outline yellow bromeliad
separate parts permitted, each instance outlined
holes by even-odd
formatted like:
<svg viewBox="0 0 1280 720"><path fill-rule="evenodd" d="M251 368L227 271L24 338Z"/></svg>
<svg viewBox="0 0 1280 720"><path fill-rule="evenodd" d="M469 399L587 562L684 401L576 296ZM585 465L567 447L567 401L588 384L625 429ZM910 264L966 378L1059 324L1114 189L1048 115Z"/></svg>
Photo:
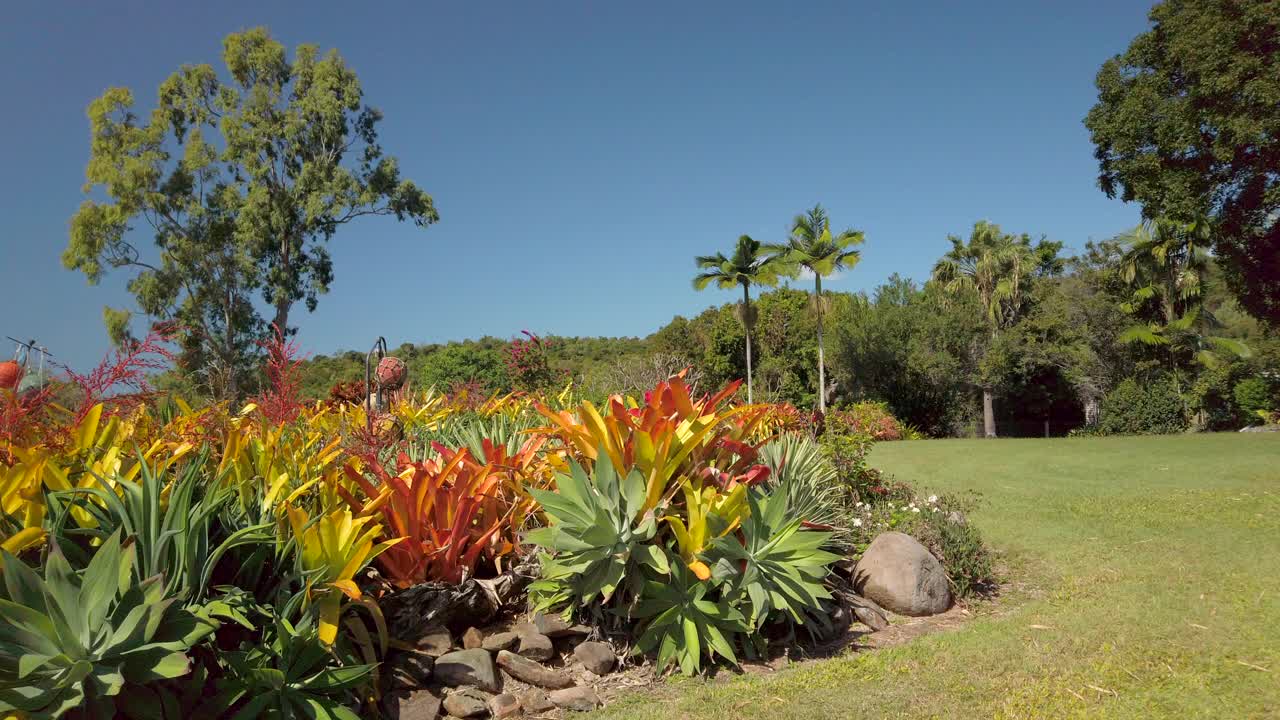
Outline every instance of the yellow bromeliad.
<svg viewBox="0 0 1280 720"><path fill-rule="evenodd" d="M697 557L714 540L735 530L749 514L746 486L739 484L727 493L722 493L713 485L704 486L682 478L681 488L685 501L686 519L672 515L664 516L675 537L681 558L700 580L707 580L711 575L710 568Z"/></svg>
<svg viewBox="0 0 1280 720"><path fill-rule="evenodd" d="M382 526L371 517L354 518L349 510L337 510L320 516L313 522L305 510L286 505L288 523L299 548L299 559L303 572L307 574L306 589L308 602L315 602L319 611L319 637L326 645L334 643L343 595L360 601L361 592L353 577L380 553L400 542L402 537L375 544L373 540L381 534Z"/></svg>

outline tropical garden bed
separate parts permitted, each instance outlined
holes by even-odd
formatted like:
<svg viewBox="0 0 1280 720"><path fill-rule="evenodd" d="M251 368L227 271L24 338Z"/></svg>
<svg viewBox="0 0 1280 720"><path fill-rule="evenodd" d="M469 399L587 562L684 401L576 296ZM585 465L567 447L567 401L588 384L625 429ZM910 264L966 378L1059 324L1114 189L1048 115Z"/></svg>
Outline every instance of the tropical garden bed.
<svg viewBox="0 0 1280 720"><path fill-rule="evenodd" d="M149 394L142 373L161 344L148 340L86 378L5 397L3 587L0 591L0 708L19 717L219 717L500 716L593 709L620 687L674 672L690 675L844 647L855 622L883 629L890 611L919 616L942 612L958 597L992 590L989 555L963 514L964 501L889 482L864 463L871 443L912 435L880 406L863 405L815 419L788 405L740 403L735 382L713 394L693 392L678 375L639 397L612 396L597 404L565 392L473 398L406 391L403 365L389 357L379 365L368 395L336 390L329 403L299 401L291 348L281 341L271 348L270 388L245 407L195 406Z"/></svg>

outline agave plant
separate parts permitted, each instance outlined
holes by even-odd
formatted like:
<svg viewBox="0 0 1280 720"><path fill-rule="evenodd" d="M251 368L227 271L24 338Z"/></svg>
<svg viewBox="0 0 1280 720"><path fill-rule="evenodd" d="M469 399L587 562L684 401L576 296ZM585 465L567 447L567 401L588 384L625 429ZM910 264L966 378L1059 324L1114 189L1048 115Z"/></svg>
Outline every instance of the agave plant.
<svg viewBox="0 0 1280 720"><path fill-rule="evenodd" d="M646 621L635 645L638 653L657 653L656 667L661 671L674 664L686 675L691 676L700 671L704 656L712 658L718 656L732 663L737 663L734 647L736 636L749 632L750 627L741 612L723 595L717 600L712 600L713 585L700 579L678 562L668 562L670 573L646 581L641 590L641 598L631 613L632 618Z"/></svg>
<svg viewBox="0 0 1280 720"><path fill-rule="evenodd" d="M841 557L821 549L830 541L830 533L803 530L801 520L789 514L787 498L781 494L760 498L749 496L750 514L742 523L742 540L735 536L725 536L714 541L706 556L713 561L713 575L728 584L727 595L748 598L751 610L749 620L752 627L759 629L774 611L784 612L792 622L803 625L810 619L819 619L820 601L832 597L823 585L831 564Z"/></svg>
<svg viewBox="0 0 1280 720"><path fill-rule="evenodd" d="M0 553L4 578L0 593L0 713L18 713L38 717L57 717L76 707L87 717L113 718L126 686L182 676L189 672L190 661L186 651L217 629L216 622L175 604L175 598L166 595L163 577L157 575L139 582L133 571L137 553L133 541L121 542L117 533L106 539L82 574L76 574L55 542L50 547L43 577L8 553Z"/></svg>
<svg viewBox="0 0 1280 720"><path fill-rule="evenodd" d="M659 548L651 543L658 531L658 524L653 512L645 510L645 477L638 469L621 476L602 448L601 455L605 460L595 464L590 473L576 461L571 461L569 472L556 475L556 491L532 490L532 495L542 506L550 522L549 526L531 531L525 538L545 551L540 557L541 579L531 585L530 592L536 607L541 610L568 607L585 607L592 603L609 603L620 589L633 597L644 581L638 570L643 562L664 573L669 571L667 559Z"/></svg>

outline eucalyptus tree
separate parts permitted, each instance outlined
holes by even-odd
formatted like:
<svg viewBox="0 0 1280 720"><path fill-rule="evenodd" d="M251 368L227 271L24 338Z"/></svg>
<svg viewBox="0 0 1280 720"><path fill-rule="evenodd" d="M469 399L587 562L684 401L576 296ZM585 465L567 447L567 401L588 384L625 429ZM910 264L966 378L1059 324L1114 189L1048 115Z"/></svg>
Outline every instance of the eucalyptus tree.
<svg viewBox="0 0 1280 720"><path fill-rule="evenodd" d="M740 318L745 329L748 402L753 402L751 329L754 322L754 309L751 303L750 290L752 286L773 286L777 284L781 267L777 258L766 253L761 243L745 234L738 238L732 255L727 257L723 253L695 258L696 266L703 271L694 277L693 285L696 290L702 290L712 283L723 290L741 287L743 295L740 307Z"/></svg>
<svg viewBox="0 0 1280 720"><path fill-rule="evenodd" d="M935 264L931 277L949 297L971 292L976 298L983 313L990 348L995 346L1002 331L1012 327L1022 316L1028 304L1033 277L1042 274L1053 274L1061 271L1062 262L1057 255L1062 243L1041 241L1034 246L1027 234L1015 235L1003 232L999 226L986 221L979 221L975 225L967 241L953 234L947 238L953 247ZM996 437L993 401L995 390L992 370L988 366L979 373L979 386L982 390L984 433L987 437Z"/></svg>
<svg viewBox="0 0 1280 720"><path fill-rule="evenodd" d="M804 270L812 274L814 279L814 305L817 321L818 365L818 399L820 412L825 413L827 392L825 369L824 334L823 316L825 312L822 279L839 271L854 268L862 256L856 247L864 242L864 233L848 228L836 234L831 231L829 217L820 204L805 213L795 216L788 239L785 243L767 246L789 267L793 276Z"/></svg>
<svg viewBox="0 0 1280 720"><path fill-rule="evenodd" d="M334 278L327 243L341 227L360 216L389 216L424 227L439 219L431 196L400 175L399 162L384 153L376 130L382 113L366 105L358 76L335 50L322 54L315 45L299 45L290 60L283 45L261 27L227 36L223 49L224 74L207 64L184 65L160 84L157 104L145 117L135 107L132 91L115 86L89 104L90 152L84 192L93 194L73 216L63 265L83 272L92 285L109 269L130 272L128 287L142 313L157 320L179 320L189 333L184 345L205 347L223 362L240 362L266 324L252 301L257 293L273 311L272 323L288 334L292 306L302 300L311 311ZM124 335L129 316L109 308L104 317L117 340ZM150 251L139 241L144 227L156 246Z"/></svg>

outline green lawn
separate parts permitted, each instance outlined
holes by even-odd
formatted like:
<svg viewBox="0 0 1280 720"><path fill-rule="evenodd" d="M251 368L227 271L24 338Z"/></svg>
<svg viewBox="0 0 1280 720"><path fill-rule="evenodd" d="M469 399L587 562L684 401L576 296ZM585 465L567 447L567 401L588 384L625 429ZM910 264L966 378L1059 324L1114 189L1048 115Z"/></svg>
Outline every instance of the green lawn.
<svg viewBox="0 0 1280 720"><path fill-rule="evenodd" d="M676 718L882 718L1149 717L1280 718L1280 435L1223 434L1173 437L978 441L954 440L883 443L874 450L873 464L924 489L980 491L984 504L970 516L1003 555L1008 584L1000 601L980 607L976 619L957 631L926 636L896 648L796 664L776 674L707 681L675 680L660 692L626 697L601 713L603 717Z"/></svg>

